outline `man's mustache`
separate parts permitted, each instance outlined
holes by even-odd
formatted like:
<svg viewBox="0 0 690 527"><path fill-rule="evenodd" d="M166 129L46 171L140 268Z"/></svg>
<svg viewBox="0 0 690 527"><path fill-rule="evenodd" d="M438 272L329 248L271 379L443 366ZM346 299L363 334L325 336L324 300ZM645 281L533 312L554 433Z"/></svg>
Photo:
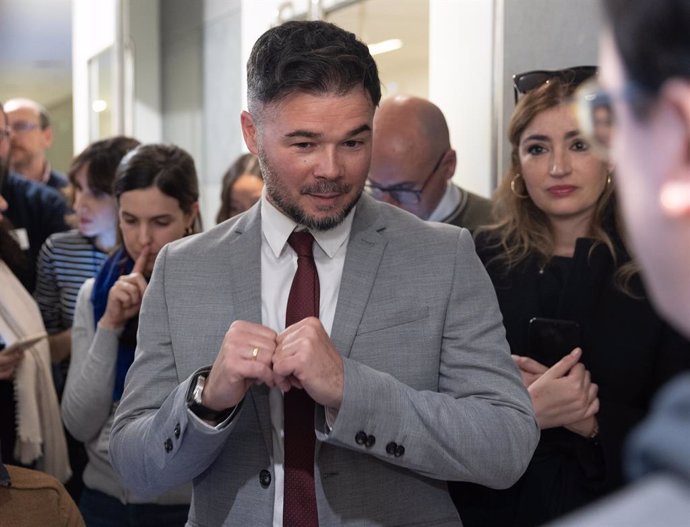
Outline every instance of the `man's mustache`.
<svg viewBox="0 0 690 527"><path fill-rule="evenodd" d="M352 185L343 182L323 180L316 183L301 187L300 192L302 194L327 194L334 193L343 194L347 193L352 189Z"/></svg>

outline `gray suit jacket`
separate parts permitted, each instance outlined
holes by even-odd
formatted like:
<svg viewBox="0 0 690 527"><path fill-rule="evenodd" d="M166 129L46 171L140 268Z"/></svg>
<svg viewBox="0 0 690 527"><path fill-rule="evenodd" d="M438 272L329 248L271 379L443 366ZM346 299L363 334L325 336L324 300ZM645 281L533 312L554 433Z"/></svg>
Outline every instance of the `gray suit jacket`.
<svg viewBox="0 0 690 527"><path fill-rule="evenodd" d="M444 480L471 481L497 488L509 487L524 471L540 436L528 396L510 356L493 288L476 254L468 231L451 226L424 222L403 211L363 196L358 203L349 241L331 338L344 360L344 398L332 431L326 426L324 408L316 407L315 481L320 525L461 525ZM271 429L267 387L253 386L230 425L217 431L202 424L190 414L185 403L192 373L213 363L230 323L238 319L261 323L260 272L261 210L257 207L203 234L168 245L159 255L141 310L137 352L114 423L110 445L113 464L127 485L139 492L158 493L193 479L194 492L188 525L272 525L274 498ZM370 447L355 442L360 430L376 439ZM405 448L398 457L385 451L391 441Z"/></svg>

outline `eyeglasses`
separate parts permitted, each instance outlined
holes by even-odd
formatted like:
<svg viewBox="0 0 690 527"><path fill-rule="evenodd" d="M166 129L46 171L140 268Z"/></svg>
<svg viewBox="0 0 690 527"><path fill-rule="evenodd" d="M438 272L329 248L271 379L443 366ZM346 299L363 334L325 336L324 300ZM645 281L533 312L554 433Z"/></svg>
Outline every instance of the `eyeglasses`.
<svg viewBox="0 0 690 527"><path fill-rule="evenodd" d="M574 96L572 106L579 128L602 158L608 159L611 136L614 131L615 115L613 104L614 100L620 100L628 102L633 106L633 111L644 111L644 105L649 100L644 89L631 82L626 83L621 91L614 93L604 90L596 80L593 79L579 87Z"/></svg>
<svg viewBox="0 0 690 527"><path fill-rule="evenodd" d="M0 142L10 138L11 133L11 129L8 127L9 128L1 129L0 130Z"/></svg>
<svg viewBox="0 0 690 527"><path fill-rule="evenodd" d="M444 151L434 166L431 172L424 181L421 187L417 189L400 188L399 186L395 185L387 187L381 186L369 180L365 186L372 197L380 201L385 193L389 194L394 201L403 204L416 204L420 202L422 194L427 185L440 166L447 152L448 151Z"/></svg>
<svg viewBox="0 0 690 527"><path fill-rule="evenodd" d="M24 121L18 121L10 124L9 126L14 133L19 133L28 132L40 127L40 124L36 123L32 123Z"/></svg>
<svg viewBox="0 0 690 527"><path fill-rule="evenodd" d="M578 86L596 74L597 70L597 66L577 66L560 70L536 70L513 75L513 80L514 100L516 105L520 94L525 94L539 87L550 80L556 78L567 84Z"/></svg>

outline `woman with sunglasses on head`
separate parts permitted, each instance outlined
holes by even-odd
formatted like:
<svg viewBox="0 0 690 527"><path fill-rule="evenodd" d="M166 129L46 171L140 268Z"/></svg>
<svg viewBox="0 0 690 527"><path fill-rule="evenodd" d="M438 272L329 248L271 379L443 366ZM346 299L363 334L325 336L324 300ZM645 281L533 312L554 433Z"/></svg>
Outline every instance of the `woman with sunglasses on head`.
<svg viewBox="0 0 690 527"><path fill-rule="evenodd" d="M494 224L478 231L476 246L496 289L512 354L530 394L542 432L540 443L525 474L513 487L502 491L464 483L451 483L451 491L465 526L537 526L602 496L623 484L621 458L625 436L645 415L654 392L676 372L690 367L690 344L673 331L654 312L641 285L637 269L625 247L614 198L614 180L609 166L596 157L570 113L569 101L577 85L555 75L530 91L519 101L510 122L511 167L494 195ZM564 349L557 351L558 338L543 338L540 350L535 344L544 328L562 339L567 336L562 328L576 328Z"/></svg>
<svg viewBox="0 0 690 527"><path fill-rule="evenodd" d="M80 499L80 508L88 526L183 526L187 518L191 487L178 488L154 499L134 495L122 486L110 465L108 445L113 416L123 391L125 377L134 357L140 305L157 255L164 245L200 230L198 215L198 184L193 159L178 147L152 144L140 146L123 158L117 170L113 188L117 203L122 246L107 259L96 277L85 282L79 293L72 332L72 357L62 403L62 415L66 426L75 437L85 442L89 459L84 475L85 488Z"/></svg>

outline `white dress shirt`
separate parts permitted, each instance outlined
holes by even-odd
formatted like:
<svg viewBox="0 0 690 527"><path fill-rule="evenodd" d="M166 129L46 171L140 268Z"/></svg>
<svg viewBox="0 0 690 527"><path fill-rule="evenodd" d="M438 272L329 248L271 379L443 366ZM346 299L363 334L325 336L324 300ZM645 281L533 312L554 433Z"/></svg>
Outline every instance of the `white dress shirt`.
<svg viewBox="0 0 690 527"><path fill-rule="evenodd" d="M297 255L287 242L289 235L300 226L273 206L266 198L264 191L260 200L262 237L261 244L261 285L262 323L279 333L284 330L288 298L294 275L297 269ZM341 224L330 230L309 232L315 237L314 258L319 278L320 291L319 318L326 331L330 336L333 323L347 247L354 213L354 208ZM283 393L275 387L269 395L272 434L275 495L273 523L274 527L283 527L284 454L284 434Z"/></svg>
<svg viewBox="0 0 690 527"><path fill-rule="evenodd" d="M442 222L455 211L462 198L461 191L457 186L448 181L446 190L443 196L434 210L430 215L427 220L428 221Z"/></svg>

